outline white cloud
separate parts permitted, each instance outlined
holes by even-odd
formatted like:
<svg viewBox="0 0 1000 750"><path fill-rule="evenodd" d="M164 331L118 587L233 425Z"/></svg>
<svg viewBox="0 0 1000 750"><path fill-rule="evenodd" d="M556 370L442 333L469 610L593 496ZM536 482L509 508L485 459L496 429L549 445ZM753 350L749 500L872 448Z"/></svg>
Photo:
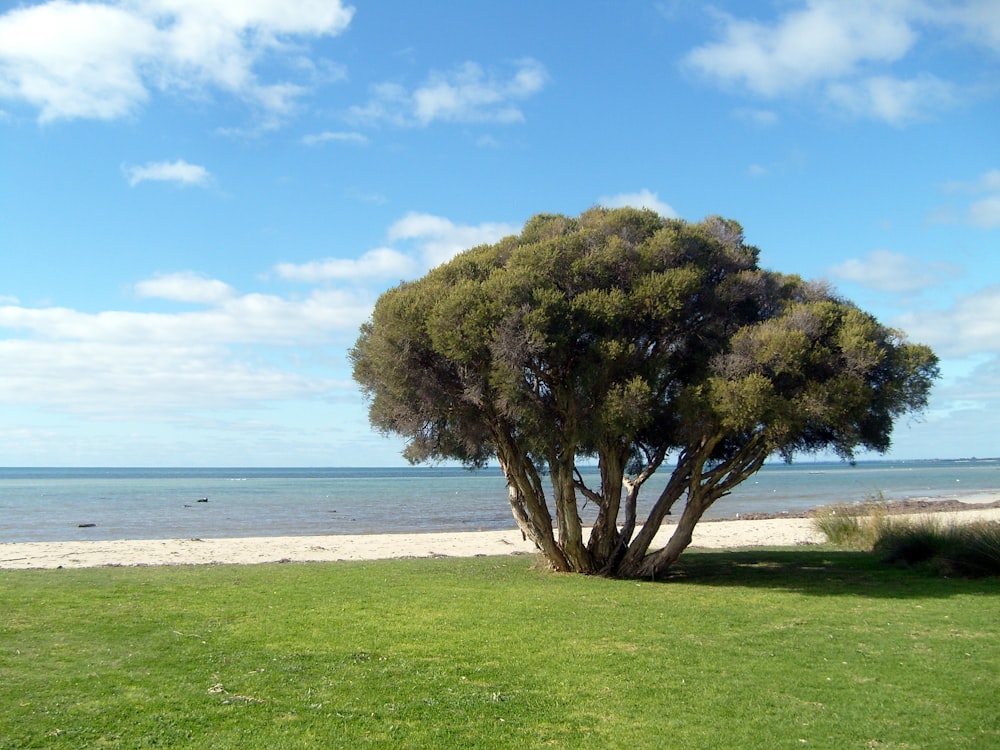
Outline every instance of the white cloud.
<svg viewBox="0 0 1000 750"><path fill-rule="evenodd" d="M947 192L964 194L983 197L976 199L962 211L958 211L951 207L938 209L933 212L932 219L943 222L963 222L986 229L1000 228L1000 170L990 169L972 181L950 181L944 186Z"/></svg>
<svg viewBox="0 0 1000 750"><path fill-rule="evenodd" d="M970 357L970 366L967 372L954 376L953 381L938 393L939 398L952 404L969 405L979 409L986 408L992 401L1000 406L1000 356Z"/></svg>
<svg viewBox="0 0 1000 750"><path fill-rule="evenodd" d="M278 263L273 270L275 275L286 280L316 284L334 280L362 282L369 280L396 281L412 278L426 270L449 260L462 251L484 244L493 243L520 230L518 226L502 223L485 223L477 225L460 225L446 218L424 213L410 212L390 226L386 236L389 242L412 243L411 253L386 247L370 250L358 258L329 258L300 264Z"/></svg>
<svg viewBox="0 0 1000 750"><path fill-rule="evenodd" d="M391 226L387 235L390 241L405 240L415 240L428 267L436 266L449 260L460 252L479 245L497 242L504 237L519 232L521 227L502 223L485 223L477 225L459 225L445 218L424 213L410 212Z"/></svg>
<svg viewBox="0 0 1000 750"><path fill-rule="evenodd" d="M385 205L388 201L387 197L383 194L376 191L365 190L355 187L347 189L347 196L353 200L378 205Z"/></svg>
<svg viewBox="0 0 1000 750"><path fill-rule="evenodd" d="M373 123L384 121L401 126L426 126L436 121L464 123L485 122L504 124L524 121L524 115L517 103L540 92L547 83L548 75L544 67L534 59L523 59L516 62L514 72L507 78L500 77L473 62L467 62L451 71L432 73L426 81L411 92L397 83L384 83L374 86L371 99L366 105L353 107L349 111L349 117L356 122Z"/></svg>
<svg viewBox="0 0 1000 750"><path fill-rule="evenodd" d="M957 99L954 85L930 75L923 75L908 81L885 76L877 76L861 80L831 84L827 90L829 99L851 115L882 120L894 125L900 125L925 116L931 112L947 107Z"/></svg>
<svg viewBox="0 0 1000 750"><path fill-rule="evenodd" d="M31 308L13 304L0 306L0 356L6 365L0 369L0 403L35 404L51 410L82 414L95 418L142 418L170 420L183 411L255 406L274 401L321 398L335 390L354 389L347 380L331 378L326 367L317 375L301 363L312 352L327 349L331 343L352 339L361 323L370 315L374 297L363 290L316 290L303 297L287 298L261 293L241 294L224 282L186 272L157 276L134 285L138 297L201 305L199 310L149 313L127 310L83 311L58 307Z"/></svg>
<svg viewBox="0 0 1000 750"><path fill-rule="evenodd" d="M634 193L625 193L609 196L605 196L598 199L598 204L610 208L630 207L648 209L655 211L663 217L672 218L677 218L678 214L670 205L660 200L658 194L647 189L643 189Z"/></svg>
<svg viewBox="0 0 1000 750"><path fill-rule="evenodd" d="M734 113L737 118L743 121L758 127L770 127L775 125L779 122L779 118L778 114L771 110L751 108L739 108Z"/></svg>
<svg viewBox="0 0 1000 750"><path fill-rule="evenodd" d="M302 143L309 146L332 142L352 143L359 145L364 145L368 143L368 138L361 133L353 132L343 132L325 131L321 133L308 135L302 138Z"/></svg>
<svg viewBox="0 0 1000 750"><path fill-rule="evenodd" d="M1000 18L995 0L964 0L964 2L952 3L938 3L923 5L922 9L926 17L934 22L953 26L968 42L1000 54Z"/></svg>
<svg viewBox="0 0 1000 750"><path fill-rule="evenodd" d="M411 257L390 248L379 248L368 252L357 259L328 259L301 264L283 263L276 265L274 270L279 277L289 280L310 283L318 283L333 280L391 279L398 280L412 277L419 269L419 264Z"/></svg>
<svg viewBox="0 0 1000 750"><path fill-rule="evenodd" d="M830 273L836 277L856 283L866 288L892 293L914 293L941 284L945 278L956 273L958 269L945 263L925 263L902 254L886 250L874 250L863 259L850 259L831 268Z"/></svg>
<svg viewBox="0 0 1000 750"><path fill-rule="evenodd" d="M716 13L722 27L719 38L691 50L683 60L685 67L731 90L737 90L770 99L793 96L811 96L853 117L868 117L899 126L953 105L960 97L959 85L927 73L902 76L894 74L893 68L916 49L924 31L959 34L1000 52L1000 25L993 0L950 5L927 2L901 2L897 0L872 0L868 2L843 2L839 0L803 0L769 23Z"/></svg>
<svg viewBox="0 0 1000 750"><path fill-rule="evenodd" d="M772 25L720 15L723 27L722 40L703 45L690 52L684 61L692 68L726 85L743 86L758 94L771 97L799 89L818 81L834 79L850 74L861 64L868 61L892 62L904 56L916 40L916 34L903 14L898 12L898 4L881 2L851 3L828 0L812 0L804 9L790 11Z"/></svg>
<svg viewBox="0 0 1000 750"><path fill-rule="evenodd" d="M267 294L224 295L204 279L203 287L215 292L215 298L204 301L210 306L203 310L172 313L150 313L114 310L91 313L58 307L32 308L17 306L0 306L0 328L22 331L43 339L123 345L157 343L164 345L185 345L191 342L222 344L317 344L356 329L366 318L372 307L371 296L362 291L334 290L316 290L303 299L289 299ZM147 282L164 294L173 294L174 301L196 301L176 288L176 280Z"/></svg>
<svg viewBox="0 0 1000 750"><path fill-rule="evenodd" d="M951 308L944 310L919 310L902 316L894 323L907 332L913 340L928 344L942 356L961 357L985 353L995 355L1000 353L1000 286L994 285L956 299Z"/></svg>
<svg viewBox="0 0 1000 750"><path fill-rule="evenodd" d="M271 117L286 115L305 88L287 81L261 82L254 69L264 56L288 62L295 59L289 39L337 35L346 29L354 11L337 0L231 2L227 0L131 0L127 2L74 2L51 0L42 4L14 9L0 16L0 97L22 101L39 110L39 122L79 118L111 120L132 114L149 98L151 89L199 92L216 88L245 100Z"/></svg>
<svg viewBox="0 0 1000 750"><path fill-rule="evenodd" d="M0 402L99 420L166 422L198 418L206 412L238 408L261 408L292 401L315 403L347 393L353 399L357 388L347 379L343 355L329 355L330 348L351 342L374 307L375 293L359 285L341 288L316 288L298 296L240 292L225 282L187 271L157 275L137 282L132 289L136 299L159 301L157 312L122 309L86 311L62 307L26 307L11 297L0 300ZM420 273L425 265L438 264L463 249L499 239L519 229L506 224L461 225L436 215L409 213L387 231L393 241L413 243L412 253L382 247L350 260L329 259L301 265L283 264L273 270L283 278L311 283L390 278ZM170 305L184 305L170 312Z"/></svg>
<svg viewBox="0 0 1000 750"><path fill-rule="evenodd" d="M146 55L158 53L157 29L151 20L121 7L94 3L73 3L57 1L13 10L0 17L0 97L23 100L40 110L39 119L43 122L64 118L113 119L127 115L147 99L148 93L138 64Z"/></svg>
<svg viewBox="0 0 1000 750"><path fill-rule="evenodd" d="M973 202L969 209L969 219L975 225L984 228L995 228L1000 227L1000 194L998 194Z"/></svg>
<svg viewBox="0 0 1000 750"><path fill-rule="evenodd" d="M0 371L0 402L17 405L36 404L45 408L103 419L176 419L179 412L198 410L219 410L268 402L315 398L348 385L330 378L312 376L267 363L247 363L226 348L194 344L165 346L159 342L118 344L113 342L0 339L0 357L9 364Z"/></svg>
<svg viewBox="0 0 1000 750"><path fill-rule="evenodd" d="M231 286L221 281L208 278L189 272L160 275L135 284L135 292L139 297L207 304L216 304L235 297L235 291Z"/></svg>
<svg viewBox="0 0 1000 750"><path fill-rule="evenodd" d="M946 185L946 189L951 192L962 192L975 194L986 192L1000 192L1000 170L996 169L990 169L978 178L970 182L960 181L951 181Z"/></svg>
<svg viewBox="0 0 1000 750"><path fill-rule="evenodd" d="M207 169L199 165L191 164L183 160L179 160L172 162L152 162L142 166L126 166L122 168L129 182L132 187L146 181L174 182L184 185L204 186L210 182L211 176Z"/></svg>

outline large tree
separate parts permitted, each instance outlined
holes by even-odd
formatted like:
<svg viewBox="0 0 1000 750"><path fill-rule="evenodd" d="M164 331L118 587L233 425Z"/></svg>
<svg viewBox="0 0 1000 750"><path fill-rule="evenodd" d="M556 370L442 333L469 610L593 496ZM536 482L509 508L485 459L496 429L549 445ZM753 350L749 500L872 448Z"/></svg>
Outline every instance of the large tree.
<svg viewBox="0 0 1000 750"><path fill-rule="evenodd" d="M351 352L355 377L369 400L372 425L408 439L404 455L412 462L455 459L474 467L495 459L505 473L514 520L557 570L621 576L655 577L677 560L706 509L761 467L769 456L831 450L849 460L857 448L886 451L895 417L925 407L938 362L928 347L913 345L822 285L759 268L757 249L746 244L739 223L715 217L696 223L663 218L651 211L592 209L577 218L540 214L528 221L520 235L468 250L419 279L383 293ZM679 500L684 504L675 531L665 547L652 549L653 537ZM662 466L671 469L645 507L644 519L638 518L639 494ZM577 462L598 460L599 480L587 484ZM582 503L593 503L597 513L588 533L579 513Z"/></svg>

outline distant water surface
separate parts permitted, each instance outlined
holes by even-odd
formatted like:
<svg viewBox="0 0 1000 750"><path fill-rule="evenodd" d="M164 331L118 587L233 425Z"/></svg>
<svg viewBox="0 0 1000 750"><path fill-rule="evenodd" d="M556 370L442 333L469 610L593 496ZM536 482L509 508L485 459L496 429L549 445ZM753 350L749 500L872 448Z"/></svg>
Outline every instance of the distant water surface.
<svg viewBox="0 0 1000 750"><path fill-rule="evenodd" d="M143 469L139 468L0 468L0 542L277 536L515 529L502 476L497 468L474 472L452 467L417 467L413 468L322 468L318 469L228 468ZM752 512L774 513L806 509L831 503L861 501L880 492L885 498L961 496L972 501L1000 491L1000 459L940 461L775 464L766 466L711 509L705 517L729 517ZM647 501L654 499L667 475L659 483L653 480L644 491ZM588 477L596 480L596 469Z"/></svg>

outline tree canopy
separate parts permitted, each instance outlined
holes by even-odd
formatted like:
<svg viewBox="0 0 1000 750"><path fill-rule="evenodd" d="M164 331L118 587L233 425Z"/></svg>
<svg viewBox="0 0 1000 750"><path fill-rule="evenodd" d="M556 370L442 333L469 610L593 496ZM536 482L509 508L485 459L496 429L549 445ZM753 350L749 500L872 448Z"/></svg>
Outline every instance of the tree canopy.
<svg viewBox="0 0 1000 750"><path fill-rule="evenodd" d="M576 218L542 213L529 220L520 234L468 250L419 279L383 293L351 352L354 374L368 399L370 421L376 429L408 439L404 455L412 462L455 459L475 468L495 458L505 475L513 518L557 570L653 578L677 560L706 509L774 456L830 450L849 460L858 448L887 451L895 418L924 408L937 370L937 357L819 284L759 268L757 248L747 245L739 223L714 216L696 224L662 217L649 210L593 208ZM670 542L657 550L650 546L665 517L683 499L683 510ZM670 470L640 522L638 496L662 466ZM587 485L577 463L597 460L600 479ZM580 517L581 503L593 503L598 513L588 534Z"/></svg>

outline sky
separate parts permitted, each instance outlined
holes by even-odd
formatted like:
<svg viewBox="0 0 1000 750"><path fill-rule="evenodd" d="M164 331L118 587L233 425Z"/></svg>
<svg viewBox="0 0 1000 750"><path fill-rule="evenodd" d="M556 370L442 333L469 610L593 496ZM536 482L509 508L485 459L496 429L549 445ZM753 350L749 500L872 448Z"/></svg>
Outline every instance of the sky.
<svg viewBox="0 0 1000 750"><path fill-rule="evenodd" d="M0 466L402 466L402 440L373 432L346 355L380 293L470 248L516 232L537 212L576 215L594 205L646 207L693 222L717 214L739 220L766 268L827 281L842 295L940 355L942 372L925 413L898 420L890 459L1000 456L1000 4L994 0L719 0L710 4L679 1L340 2L336 0L56 0L0 4Z"/></svg>

